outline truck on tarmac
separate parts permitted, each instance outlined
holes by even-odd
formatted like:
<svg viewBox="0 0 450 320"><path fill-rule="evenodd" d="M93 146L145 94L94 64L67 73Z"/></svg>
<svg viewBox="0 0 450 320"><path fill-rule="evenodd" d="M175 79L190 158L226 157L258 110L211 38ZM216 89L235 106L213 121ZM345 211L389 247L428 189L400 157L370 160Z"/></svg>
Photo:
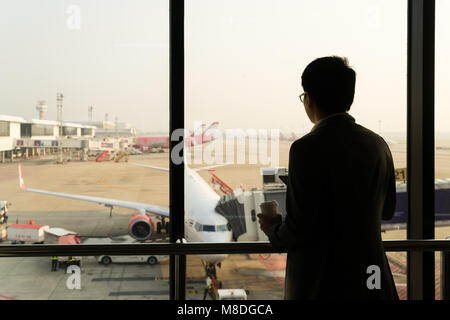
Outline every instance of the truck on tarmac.
<svg viewBox="0 0 450 320"><path fill-rule="evenodd" d="M44 243L45 236L44 232L50 227L47 225L37 225L32 221L28 221L28 224L12 224L7 227L7 240L12 241L13 244L34 243Z"/></svg>
<svg viewBox="0 0 450 320"><path fill-rule="evenodd" d="M247 300L247 292L243 289L219 289L217 290L218 300Z"/></svg>

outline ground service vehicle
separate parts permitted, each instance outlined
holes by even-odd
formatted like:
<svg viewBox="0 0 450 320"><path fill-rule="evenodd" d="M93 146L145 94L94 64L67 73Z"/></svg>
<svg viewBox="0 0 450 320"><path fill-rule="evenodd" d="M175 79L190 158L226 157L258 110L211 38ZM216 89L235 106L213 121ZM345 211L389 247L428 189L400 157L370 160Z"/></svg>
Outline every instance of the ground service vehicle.
<svg viewBox="0 0 450 320"><path fill-rule="evenodd" d="M247 300L247 294L245 290L243 289L219 289L217 290L218 300Z"/></svg>
<svg viewBox="0 0 450 320"><path fill-rule="evenodd" d="M169 256L161 255L143 255L121 256L116 256L102 255L97 257L96 257L98 262L104 264L104 265L108 265L112 263L147 263L150 265L154 265L162 261L167 260Z"/></svg>

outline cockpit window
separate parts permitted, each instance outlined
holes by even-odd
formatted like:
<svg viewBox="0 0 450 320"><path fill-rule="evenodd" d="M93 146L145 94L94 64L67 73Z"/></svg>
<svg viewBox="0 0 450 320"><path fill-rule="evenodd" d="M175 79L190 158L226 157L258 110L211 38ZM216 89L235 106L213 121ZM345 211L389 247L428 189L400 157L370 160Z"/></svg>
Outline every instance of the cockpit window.
<svg viewBox="0 0 450 320"><path fill-rule="evenodd" d="M217 231L220 232L224 232L229 231L228 225L217 225L216 228Z"/></svg>
<svg viewBox="0 0 450 320"><path fill-rule="evenodd" d="M210 232L214 232L215 230L215 226L213 225L203 225L203 231Z"/></svg>
<svg viewBox="0 0 450 320"><path fill-rule="evenodd" d="M194 227L196 231L213 232L222 232L231 231L231 228L229 224L219 225L203 225L197 222L195 222Z"/></svg>

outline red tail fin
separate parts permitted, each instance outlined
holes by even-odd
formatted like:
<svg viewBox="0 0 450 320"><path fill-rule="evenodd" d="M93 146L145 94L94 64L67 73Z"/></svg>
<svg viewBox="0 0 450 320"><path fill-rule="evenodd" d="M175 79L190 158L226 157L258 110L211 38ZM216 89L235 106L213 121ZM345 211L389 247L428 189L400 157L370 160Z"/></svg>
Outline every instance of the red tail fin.
<svg viewBox="0 0 450 320"><path fill-rule="evenodd" d="M24 183L22 168L21 164L19 162L18 166L19 176L19 186L21 190L27 190L27 188Z"/></svg>

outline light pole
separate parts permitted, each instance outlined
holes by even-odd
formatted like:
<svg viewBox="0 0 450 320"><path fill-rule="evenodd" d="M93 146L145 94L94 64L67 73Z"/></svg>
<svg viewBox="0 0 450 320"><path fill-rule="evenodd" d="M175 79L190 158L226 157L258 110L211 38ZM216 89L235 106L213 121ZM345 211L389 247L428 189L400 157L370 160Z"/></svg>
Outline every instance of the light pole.
<svg viewBox="0 0 450 320"><path fill-rule="evenodd" d="M57 120L59 123L59 132L58 143L59 153L57 163L63 163L62 147L61 142L62 144L62 105L63 99L64 97L62 93L57 93Z"/></svg>
<svg viewBox="0 0 450 320"><path fill-rule="evenodd" d="M93 106L89 106L88 109L88 121L90 124L93 120Z"/></svg>

